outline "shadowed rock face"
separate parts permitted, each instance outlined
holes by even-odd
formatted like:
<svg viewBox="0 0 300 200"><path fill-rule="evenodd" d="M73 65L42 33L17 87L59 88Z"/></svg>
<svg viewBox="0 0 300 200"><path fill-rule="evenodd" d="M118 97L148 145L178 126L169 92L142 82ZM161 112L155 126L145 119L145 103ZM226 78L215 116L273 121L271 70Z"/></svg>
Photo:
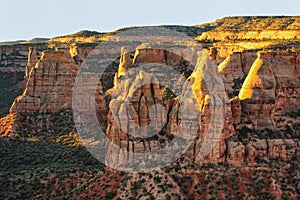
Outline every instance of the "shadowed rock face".
<svg viewBox="0 0 300 200"><path fill-rule="evenodd" d="M0 45L0 83L1 81L0 88L0 97L1 101L0 110L0 117L4 116L9 113L9 110L16 97L23 93L26 85L25 77L26 75L26 66L37 62L37 59L30 58L30 55L34 55L36 57L40 57L42 50L47 49L44 45L38 44L18 44L16 45ZM33 54L29 53L35 51Z"/></svg>
<svg viewBox="0 0 300 200"><path fill-rule="evenodd" d="M0 46L0 69L2 70L7 69L16 70L20 70L24 71L27 61L28 53L29 49L28 51L29 46L27 45L19 45L15 46Z"/></svg>

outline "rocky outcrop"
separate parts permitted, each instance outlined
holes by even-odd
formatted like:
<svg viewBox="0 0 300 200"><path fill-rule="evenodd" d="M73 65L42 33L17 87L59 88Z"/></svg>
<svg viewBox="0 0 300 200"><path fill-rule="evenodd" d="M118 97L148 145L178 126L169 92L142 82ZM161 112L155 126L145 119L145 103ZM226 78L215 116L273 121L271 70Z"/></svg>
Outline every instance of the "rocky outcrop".
<svg viewBox="0 0 300 200"><path fill-rule="evenodd" d="M20 45L6 45L0 46L0 70L3 71L1 70L13 69L17 71L21 71L25 72L25 69L28 62L28 53L34 49L35 49L37 58L38 57L40 57L42 51L47 49L47 47L41 44L22 44L24 45L18 44Z"/></svg>
<svg viewBox="0 0 300 200"><path fill-rule="evenodd" d="M108 122L107 135L111 143L119 148L109 148L107 152L106 162L111 165L118 165L124 162L130 162L130 159L134 159L126 151L133 153L150 152L154 152L159 149L164 147L169 141L171 137L178 134L177 130L179 126L178 117L171 114L178 113L176 99L172 98L171 92L167 92L166 87L174 85L173 92L177 89L181 90L182 85L178 84L180 73L174 75L173 72L177 70L187 76L191 73L188 68L184 69L183 66L192 67L186 64L185 60L181 57L165 50L155 49L137 49L135 53L123 53L120 60L120 65L115 79L115 83L110 104L110 109L108 117ZM165 79L165 75L170 75L169 79ZM164 65L170 66L170 68L165 68ZM174 86L175 82L179 87ZM191 108L198 105L194 104Z"/></svg>
<svg viewBox="0 0 300 200"><path fill-rule="evenodd" d="M253 140L247 145L247 149L248 155L246 160L250 163L255 163L255 159L266 159L268 154L268 144L266 140Z"/></svg>
<svg viewBox="0 0 300 200"><path fill-rule="evenodd" d="M297 143L293 140L289 139L275 139L273 140L268 140L269 152L269 157L272 158L277 158L285 160L290 160L295 155L297 147Z"/></svg>
<svg viewBox="0 0 300 200"><path fill-rule="evenodd" d="M231 164L236 165L240 165L244 163L245 161L245 146L240 142L229 141L227 145L227 149L228 153L226 161Z"/></svg>
<svg viewBox="0 0 300 200"><path fill-rule="evenodd" d="M17 112L22 114L27 113L31 113L39 111L44 112L56 112L62 109L69 108L71 107L72 92L72 88L74 81L74 79L77 74L79 67L67 52L43 52L41 59L36 64L31 70L28 79L26 89L23 94L23 95L17 98L11 108L11 113Z"/></svg>
<svg viewBox="0 0 300 200"><path fill-rule="evenodd" d="M299 77L298 73L299 63L299 54L295 53L259 53L257 56L255 52L244 52L242 53L235 53L230 55L218 65L218 69L222 76L225 86L226 91L234 106L232 109L236 111L232 121L238 122L239 116L242 121L252 120L251 121L256 129L261 129L269 128L273 130L281 125L276 123L284 114L285 116L293 110L297 111L299 108ZM241 106L238 110L236 106ZM237 111L241 115L236 115Z"/></svg>
<svg viewBox="0 0 300 200"><path fill-rule="evenodd" d="M24 71L27 62L28 50L28 46L21 45L19 46L0 46L0 69L7 68L12 68L16 70L20 70Z"/></svg>
<svg viewBox="0 0 300 200"><path fill-rule="evenodd" d="M9 86L12 79L21 82L25 78L27 83L25 91L16 99L8 115L0 119L0 141L4 148L1 163L5 177L0 179L3 183L5 197L22 197L27 191L17 194L20 188L33 188L32 198L73 198L136 199L140 198L183 199L265 199L284 198L297 199L299 192L299 162L300 150L299 131L300 127L299 90L300 67L299 44L289 41L291 39L299 40L299 32L292 30L298 27L299 17L292 18L286 17L259 17L254 20L250 17L241 17L232 23L225 20L193 28L169 27L187 32L194 36L202 34L205 48L210 49L210 56L206 50L191 58L198 62L189 63L184 57L193 55L195 49L184 55L177 40L168 37L168 44L176 50L177 54L150 45L153 40L158 47L158 35L134 49L118 36L111 44L97 40L107 40L112 34L98 34L101 37L85 36L86 32L76 40L75 35L54 39L50 45L56 46L56 51L46 51L40 56L38 47L29 48L28 62L23 62L21 67L12 65L11 58L16 59L18 64L24 56L20 49L10 53L11 47L4 47L8 53L0 57L0 83L8 90L0 91L1 97L15 89ZM85 154L83 144L94 157L113 168L144 173L125 173L107 169L103 171L99 162ZM47 161L55 162L55 166L40 171L40 163L44 166ZM274 26L278 28L286 27L290 32L283 32L277 35ZM67 189L72 193L63 192L57 195L52 190ZM245 29L234 33L231 28L236 25ZM248 31L250 25L256 26L256 30L252 33ZM128 38L139 43L138 37L134 35ZM31 157L44 153L45 159ZM253 41L251 37L257 37L266 41ZM72 170L65 168L68 161L71 165ZM75 154L79 155L79 159L71 160ZM208 41L220 38L221 42ZM17 166L17 170L10 171L13 166ZM14 82L20 90L22 85ZM60 162L64 163L61 170L59 166ZM255 50L245 51L248 47ZM18 169L20 163L25 166ZM210 33L201 34L213 29ZM282 20L287 23L278 24ZM274 48L269 44L277 44ZM224 28L223 33L218 27ZM175 70L179 76L173 74ZM81 126L76 123L83 122ZM40 183L35 181L41 179Z"/></svg>
<svg viewBox="0 0 300 200"><path fill-rule="evenodd" d="M227 56L225 60L222 57L216 56L216 61L221 64L218 65L218 70L222 76L226 91L229 97L229 98L233 98L237 96L245 79L249 72L252 65L257 58L256 52L254 52L248 51L250 52L237 53L233 53Z"/></svg>
<svg viewBox="0 0 300 200"><path fill-rule="evenodd" d="M29 77L30 73L32 69L36 64L38 61L37 55L36 48L32 47L29 48L28 57L28 61L26 67L25 79L27 80Z"/></svg>
<svg viewBox="0 0 300 200"><path fill-rule="evenodd" d="M184 154L196 164L226 162L233 166L246 167L247 180L251 180L255 173L251 174L248 167L266 166L276 160L277 163L294 162L299 156L299 115L295 111L299 110L299 54L277 53L264 53L258 54L255 52L251 52L234 53L224 59L217 55L214 61L219 64L218 71L205 74L205 67L211 66L207 63L201 65L197 65L189 79L192 83L193 89L196 92L198 109L202 111L200 119L200 129L197 130L198 138L192 143L191 148ZM211 115L211 102L206 100L212 96L204 89L207 89L201 80L205 76L211 75L220 76L223 80L225 90L228 98L225 106L226 116L224 122L224 127L221 133L204 142L205 138L210 136L207 131L209 125L214 123L209 120ZM147 152L165 147L161 143L152 141L144 143L140 141L130 140L123 132L122 137L123 144L116 143L127 150L137 152ZM172 102L166 106L167 114L167 125L169 133L175 133L178 128L178 104ZM199 157L201 154L201 147L205 146L205 142L214 143L213 147L205 157ZM133 159L126 156L123 150L123 154L117 151L113 160L122 159ZM137 95L141 102L134 102L142 107L148 103L142 95ZM120 88L130 88L135 84L133 80L129 85L125 84ZM278 184L272 176L272 188L277 188ZM126 121L121 126L131 126L127 123L128 117L118 119ZM244 97L243 95L244 89L251 89L250 95L246 92ZM277 189L269 189L277 195L281 195ZM121 111L122 115L126 117L126 113L134 113L128 110L125 112ZM139 115L144 116L145 112L152 113L146 105L147 110ZM125 90L120 94L130 94L129 90ZM112 126L107 133L114 133ZM151 116L146 119L146 124L150 122ZM237 136L242 138L239 140L232 140ZM276 106L281 109L279 113L276 109ZM191 174L195 174L195 170L191 170ZM126 69L122 74L126 76ZM155 96L162 97L155 92ZM121 135L114 135L115 139ZM143 92L147 94L147 88ZM122 106L118 105L118 106L122 111ZM138 119L139 114L134 116ZM108 120L113 119L110 115ZM153 77L148 75L148 79ZM124 195L129 193L123 192ZM267 136L264 132L268 132ZM268 167L262 169L268 169Z"/></svg>
<svg viewBox="0 0 300 200"><path fill-rule="evenodd" d="M261 162L261 161L265 162L269 159L290 160L296 155L297 149L297 142L292 139L252 139L252 141L245 145L243 143L235 141L227 141L227 162L234 165L240 165L246 162L250 165L256 164Z"/></svg>
<svg viewBox="0 0 300 200"><path fill-rule="evenodd" d="M0 115L1 117L9 113L9 110L16 97L23 93L24 89L25 89L26 81L24 77L26 76L26 66L31 66L35 64L34 62L37 62L37 59L33 60L28 58L28 51L35 51L35 53L29 55L34 55L40 57L42 50L48 48L41 44L26 44L4 45L0 45L0 95L2 100L0 104Z"/></svg>
<svg viewBox="0 0 300 200"><path fill-rule="evenodd" d="M160 64L167 64L178 70L188 70L181 67L182 59L165 51L152 49L139 49L131 59L129 55L122 55L118 75L119 79L115 86L114 92L115 96L110 104L110 113L108 117L108 125L107 134L111 141L119 147L115 151L109 151L109 162L118 162L118 158L126 159L126 155L121 147L125 147L127 151L136 153L141 152L151 152L164 147L169 141L170 136L182 137L192 135L197 138L193 144L195 146L186 154L191 156L196 162L223 161L225 158L225 149L226 151L225 139L233 134L234 130L233 126L229 119L225 117L226 98L223 83L215 65L206 54L199 54L198 62L192 74L187 78L186 82L182 82L182 88L178 98L163 101L164 90L158 85L164 85L161 81L165 72ZM141 71L138 74L134 69L141 70L137 67L146 63L159 63L157 64L151 64L150 68L151 74ZM140 138L146 137L150 130L156 133L164 132L151 139L143 140ZM185 130L181 126L186 123L191 124ZM192 117L188 119L183 118L184 112ZM184 108L185 103L190 102L190 105ZM196 114L195 111L201 112L201 116ZM166 112L161 112L166 106ZM174 80L173 84L178 82L178 80ZM166 129L162 129L166 123ZM170 75L170 79L175 78ZM225 121L224 130L222 128ZM230 102L228 106L230 109Z"/></svg>
<svg viewBox="0 0 300 200"><path fill-rule="evenodd" d="M39 60L35 48L30 48L26 69L27 86L22 96L18 97L11 108L11 113L17 113L23 115L36 112L45 112L56 113L61 110L71 108L74 81L80 66L87 56L91 56L90 61L94 67L105 65L106 69L103 73L97 88L96 110L101 126L106 132L108 138L120 148L130 152L151 152L164 147L175 137L196 136L185 155L198 163L227 161L232 164L239 165L246 162L255 163L257 159L270 158L290 159L299 152L297 138L299 122L297 115L299 108L299 82L300 74L299 53L273 52L258 53L253 51L233 53L224 57L217 51L211 51L211 55L199 54L197 63L195 67L181 56L161 49L157 49L142 45L133 52L122 52L120 56L121 46L117 44L116 48L104 49L94 49L95 45L87 46L74 45L66 49L59 49L55 52L45 51ZM185 116L189 124L186 128L180 126L184 123L181 104L186 101L191 107L184 107L190 115ZM121 57L110 64L100 62L99 55ZM131 159L123 152L112 152L119 159ZM178 72L181 76L172 76L171 71L162 70L165 65ZM82 95L80 102L94 102L89 97ZM195 111L200 113L196 121L190 117ZM230 139L237 134L245 139L237 140ZM137 70L140 66L144 66L144 71ZM174 91L167 90L169 86L173 86ZM109 114L106 113L106 108L109 104ZM268 137L279 133L282 137L275 136ZM104 100L104 92L107 96ZM181 136L178 132L184 132ZM248 136L250 132L255 134Z"/></svg>
<svg viewBox="0 0 300 200"><path fill-rule="evenodd" d="M263 129L265 128L276 129L276 119L279 119L283 115L299 109L300 101L299 95L300 91L300 81L298 72L300 67L299 62L300 54L288 54L280 53L282 54L270 53L263 53L258 55L257 59L253 64L247 76L239 94L239 98L242 100L242 106L243 114L249 118L257 129Z"/></svg>
<svg viewBox="0 0 300 200"><path fill-rule="evenodd" d="M229 140L227 143L227 153L226 160L230 163L237 165L245 162L254 163L258 160L264 160L270 158L277 158L285 160L290 159L295 156L297 147L296 142L299 131L295 124L299 124L299 120L292 110L296 111L299 110L299 69L299 53L286 53L282 52L274 53L260 53L256 56L253 52L244 52L242 53L236 53L229 55L226 59L222 61L218 67L223 79L228 96L231 98L231 112L226 113L233 116L229 117L235 128L236 134L248 134L248 138L252 138L251 142L246 145L240 142ZM263 139L253 139L267 131L269 134ZM279 134L282 139L270 139ZM250 132L255 131L257 135ZM285 148L289 149L288 154ZM287 125L288 120L291 124ZM289 127L296 127L294 129Z"/></svg>

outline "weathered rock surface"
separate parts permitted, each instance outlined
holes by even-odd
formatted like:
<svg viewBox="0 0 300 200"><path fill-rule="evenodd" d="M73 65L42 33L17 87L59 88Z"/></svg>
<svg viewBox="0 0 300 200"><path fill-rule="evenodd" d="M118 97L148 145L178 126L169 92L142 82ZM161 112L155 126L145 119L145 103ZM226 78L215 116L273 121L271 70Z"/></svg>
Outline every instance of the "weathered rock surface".
<svg viewBox="0 0 300 200"><path fill-rule="evenodd" d="M24 78L26 75L26 66L30 63L37 62L37 60L28 59L28 52L34 49L35 53L35 56L40 57L42 50L47 49L47 47L41 44L17 44L15 45L0 45L0 95L1 99L0 108L0 115L1 117L9 113L9 110L16 97L23 93L25 88L26 82Z"/></svg>
<svg viewBox="0 0 300 200"><path fill-rule="evenodd" d="M190 85L194 95L194 99L190 99L194 108L201 113L197 123L190 119L191 126L185 127L186 133L196 132L196 138L186 154L198 163L227 161L232 164L239 165L245 162L252 163L264 157L271 158L290 159L297 154L298 145L297 134L299 134L299 118L297 117L299 108L299 82L300 74L299 53L257 53L252 51L239 53L233 53L226 58L213 51L211 57L199 55L198 62L195 68L181 57L167 51L148 48L139 48L134 52L121 54L120 61L115 61L109 66L100 79L101 83L98 88L97 112L103 129L107 129L107 135L114 143L130 152L151 152L164 147L177 133L182 122L180 115L180 98L186 98L189 91L185 89ZM46 112L55 113L63 109L71 108L72 100L72 90L79 66L92 51L93 56L98 55L106 55L104 50L83 46L73 46L69 49L61 50L54 52L45 51L39 61L35 47L30 49L26 69L27 86L22 96L18 97L11 108L11 113L26 114L36 112ZM242 132L244 127L256 132L256 136L264 133L286 135L282 139L277 141L276 137L272 138L250 140L246 145L243 141L233 141L229 138ZM162 65L166 65L183 74L181 78L173 81L171 75L164 87L159 80L165 79L165 72L158 70ZM176 81L182 97L176 99L166 88ZM156 133L160 130L168 135L162 134L149 140L140 140L135 137L146 136L150 129ZM153 69L149 68L148 72L134 73L134 69L149 63L155 63ZM120 52L120 47L113 49L108 53L114 57ZM107 115L105 106L112 98L109 115ZM119 153L115 152L118 158L129 159ZM104 91L108 91L109 99L104 99ZM90 101L86 97L82 97L82 102ZM96 57L91 61L96 63L100 60Z"/></svg>
<svg viewBox="0 0 300 200"><path fill-rule="evenodd" d="M11 109L11 112L26 113L30 113L38 111L51 112L56 112L62 109L71 107L72 92L72 88L77 71L79 70L79 66L75 64L70 55L66 52L43 52L42 56L38 63L31 70L29 75L26 89L24 92L24 94L16 99Z"/></svg>
<svg viewBox="0 0 300 200"><path fill-rule="evenodd" d="M271 149L267 153L267 141L255 142L250 143L246 148L242 143L230 144L225 145L225 140L231 136L235 135L238 130L248 121L247 126L251 129L269 129L274 130L274 127L278 127L271 112L281 97L276 95L284 84L283 81L291 84L287 87L293 88L293 94L286 99L289 103L287 104L288 108L282 107L280 109L285 109L284 113L291 113L291 106L293 110L299 109L299 100L298 89L299 85L298 67L296 64L299 55L295 54L286 59L284 53L274 57L272 53L267 53L263 54L263 63L260 61L261 57L254 52L234 53L220 63L218 70L222 77L225 86L224 88L228 97L232 99L222 106L225 107L226 116L223 121L224 127L221 134L214 134L210 141L206 140L205 143L213 144L214 148L207 154L205 158L199 159L200 149L204 140L207 136L207 131L209 126L221 126L217 123L212 125L210 121L211 117L211 104L208 100L210 96L207 85L205 85L204 76L207 82L213 82L207 78L212 74L216 77L218 75L211 71L206 75L202 67L209 67L209 63L204 63L197 65L189 80L192 80L192 87L198 100L198 109L201 111L199 139L194 145L194 153L188 155L192 156L198 162L220 162L226 160L233 164L241 164L246 161L255 163L255 158L271 157L282 158L291 158L295 153L296 146L291 144L293 139L289 140L290 151L288 155L284 152L280 155ZM139 62L143 63L147 61L165 63L166 59L158 52L150 51L151 56L150 60L142 60L148 52L144 50L142 56L136 58L124 55L121 59L121 64L118 72L125 76L128 66L133 66ZM176 120L178 113L178 105L176 110L176 104L169 104L167 127L171 134L178 129L179 122ZM138 122L138 116L142 117L144 114L149 112L149 106L145 106L141 94L147 93L147 89L142 92L136 92L140 94L136 99L142 100L134 103L146 108L145 112L133 115L135 119L134 121ZM107 134L119 137L126 141L128 139L126 134L127 128L122 134L114 132L112 127L117 126L112 123ZM121 88L123 88L123 98L130 96L130 92L135 84L126 82ZM288 69L288 72L283 72L277 68L288 65L294 65L294 68ZM125 121L123 126L129 125L129 120L125 115L130 112L125 109L122 111ZM264 76L264 71L256 68L267 68L273 72ZM151 145L146 147L142 145L142 151L150 151ZM251 84L258 80L263 80L259 85ZM145 124L149 123L149 118L145 118ZM273 86L270 88L270 80L273 80ZM269 140L270 145L277 140ZM124 109L121 104L115 107ZM153 149L157 149L159 145L155 144ZM287 74L288 77L282 78L283 74ZM258 72L262 75L252 75ZM128 146L126 143L119 146ZM157 58L152 58L154 53ZM252 102L258 102L260 106L254 103ZM112 119L112 114L108 119ZM132 144L131 146L140 146ZM155 91L159 91L158 87Z"/></svg>
<svg viewBox="0 0 300 200"><path fill-rule="evenodd" d="M0 46L0 70L6 70L8 69L22 71L24 72L27 64L28 62L28 54L30 50L28 49L35 49L36 51L36 56L39 57L41 56L41 52L44 50L49 49L45 46L40 44L26 44L20 45L22 44L18 45L6 45Z"/></svg>
<svg viewBox="0 0 300 200"><path fill-rule="evenodd" d="M263 129L265 128L276 129L276 119L279 119L283 115L299 109L300 101L299 93L300 91L300 81L298 72L300 67L299 62L300 54L289 54L263 53L258 55L257 59L252 66L239 94L239 97L242 101L243 114L249 118L257 129Z"/></svg>
<svg viewBox="0 0 300 200"><path fill-rule="evenodd" d="M163 89L169 85L173 85L178 82L178 76L172 76L172 68L165 70L164 65L168 64L172 67L181 70L182 73L191 73L181 68L184 58L163 50L148 49L138 49L131 57L129 53L122 54L117 76L116 76L114 89L112 95L112 99L110 103L110 109L108 117L108 122L107 135L111 142L118 146L119 148L108 150L107 163L114 164L122 163L127 159L134 159L126 154L126 150L133 153L149 152L153 152L165 146L168 142L168 137L177 134L178 120L174 121L175 125L170 123L174 117L167 113L172 113L173 99L168 97ZM165 79L165 75L170 75L170 79ZM169 104L166 109L164 104ZM150 65L145 65L148 63L153 63Z"/></svg>
<svg viewBox="0 0 300 200"><path fill-rule="evenodd" d="M38 61L37 55L36 48L32 47L29 48L28 57L28 61L26 67L25 79L27 80L29 78L30 74L30 73L32 69L36 64Z"/></svg>
<svg viewBox="0 0 300 200"><path fill-rule="evenodd" d="M0 120L0 141L3 146L1 166L9 171L1 173L7 178L0 178L4 187L2 194L6 198L27 197L26 192L20 193L20 188L32 188L34 192L27 198L71 198L128 199L148 198L175 199L275 199L297 199L300 193L299 170L300 145L299 136L300 123L299 96L300 61L299 56L299 17L234 17L201 26L191 27L169 26L169 28L185 32L203 42L205 48L210 49L211 55L200 54L192 58L198 60L197 64L192 65L185 60L186 56L179 49L177 44L172 46L177 50L178 55L162 49L151 48L147 42L129 53L122 46L128 44L119 37L115 41L122 42L113 46L108 45L103 48L95 48L100 44L98 40L106 40L114 34L100 34L96 38L88 32L82 32L78 38L74 35L54 39L50 45L56 48L56 52L45 51L41 59L40 49L47 47L32 46L27 57L28 45L1 46L0 65L0 85L7 90L0 90L1 98L6 99L14 92L16 87L7 87L13 82L20 91L25 76L27 84L22 96L16 99L10 114ZM97 119L90 116L88 111L94 110L108 141L106 152L106 165L131 164L139 154L153 153L160 149L164 150L172 142L176 150L184 146L186 140L191 139L186 152L174 157L174 162L168 162L168 156L149 162L133 163L144 169L145 164L164 166L164 161L170 166L147 173L126 173L107 170L104 174L93 166L94 161L82 154L81 141L75 129L74 122L77 118L73 114L76 109L82 112L84 127L88 131ZM72 90L77 72L82 63L82 72L89 71L79 78L74 110L70 110L72 103ZM79 157L71 167L64 164L73 148ZM173 75L171 70L164 70L166 65L179 72L179 78ZM95 76L100 67L106 67L101 77ZM41 172L39 162L43 166L49 162L51 166ZM72 191L71 194L65 192L54 194L59 189ZM59 169L60 159L63 163L63 170ZM154 37L150 39L156 42L160 37ZM77 166L78 162L84 164L83 168ZM36 187L40 178L41 187ZM44 154L44 159L36 155ZM174 142L176 138L180 139L178 143ZM9 170L16 165L16 170ZM139 37L132 36L133 41ZM255 30L249 31L253 26ZM53 168L50 162L54 162ZM83 170L86 166L88 171Z"/></svg>
<svg viewBox="0 0 300 200"><path fill-rule="evenodd" d="M234 165L239 165L244 163L245 161L245 146L240 142L235 142L229 141L227 145L227 149L228 153L227 158L227 162Z"/></svg>
<svg viewBox="0 0 300 200"><path fill-rule="evenodd" d="M297 149L297 143L292 139L270 139L266 140L262 139L255 139L246 145L240 142L230 141L227 142L227 159L228 163L235 165L240 165L246 162L249 164L254 164L258 163L262 161L266 161L270 158L273 159L290 160L296 155Z"/></svg>

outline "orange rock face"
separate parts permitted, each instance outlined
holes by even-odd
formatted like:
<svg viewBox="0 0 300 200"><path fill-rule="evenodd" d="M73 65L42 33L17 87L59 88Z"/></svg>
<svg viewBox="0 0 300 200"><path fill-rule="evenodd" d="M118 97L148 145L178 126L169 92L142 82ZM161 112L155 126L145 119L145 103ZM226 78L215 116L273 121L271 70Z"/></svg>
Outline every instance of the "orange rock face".
<svg viewBox="0 0 300 200"><path fill-rule="evenodd" d="M30 113L40 111L56 112L62 109L67 108L71 106L72 92L72 87L74 82L74 78L76 75L79 68L71 58L72 57L65 52L43 52L42 57L31 70L29 75L26 89L24 92L24 94L16 99L11 109L11 112L26 113Z"/></svg>
<svg viewBox="0 0 300 200"><path fill-rule="evenodd" d="M97 116L102 120L101 127L107 129L106 133L111 142L118 145L122 151L112 153L119 158L128 159L123 151L136 152L151 152L163 147L170 142L172 137L178 136L178 131L185 132L179 137L194 135L195 139L186 154L198 163L226 161L235 165L239 165L245 162L255 163L257 159L270 158L290 159L297 153L298 143L292 136L298 132L292 125L299 123L299 118L291 115L299 110L300 64L300 53L260 53L250 52L234 53L223 59L217 54L211 58L207 55L199 54L197 65L193 66L185 61L182 57L160 49L139 48L134 52L121 54L120 64L117 69L116 64L110 66L109 70L105 71L101 80L105 87L100 84L97 90L99 98L95 100ZM36 112L47 112L54 113L67 108L71 108L74 81L83 59L91 52L91 48L84 48L72 49L71 55L69 49L52 52L45 51L39 61L36 55L36 49L30 48L26 70L27 87L22 96L18 97L11 108L11 113L26 114ZM289 130L291 135L281 139L271 138L250 140L246 143L229 139L240 132L244 126L258 135L273 131L283 134ZM166 76L166 71L161 71L166 64L183 76L173 81L171 74ZM166 89L172 84L176 83L181 92L178 96ZM152 68L148 66L148 71L133 71L139 67L147 64L152 62ZM191 103L183 109L190 115L182 117L181 102ZM111 98L105 100L103 92L108 90ZM136 139L146 137L152 131L151 140ZM196 112L200 113L196 120L188 117L193 115L197 116ZM190 125L182 127L184 120L188 121ZM89 101L86 96L82 96L82 102ZM106 107L109 103L109 112L107 116ZM101 54L101 50L97 50L94 54ZM155 135L160 132L168 133Z"/></svg>
<svg viewBox="0 0 300 200"><path fill-rule="evenodd" d="M291 112L299 109L299 91L300 93L299 85L300 85L298 72L299 64L295 66L295 60L299 60L299 54L290 55L286 54L270 54L266 53L259 56L251 68L247 76L239 94L239 98L243 99L242 108L245 114L253 122L255 127L259 129L269 128L272 129L277 129L276 120L281 116Z"/></svg>
<svg viewBox="0 0 300 200"><path fill-rule="evenodd" d="M229 141L226 145L225 140L234 135L241 127L246 125L249 129L258 130L269 130L280 131L283 135L286 130L281 128L280 118L285 118L297 123L298 119L291 118L288 114L293 110L299 110L299 58L299 54L293 54L281 53L277 54L271 53L264 53L256 55L254 52L245 52L232 54L226 59L220 62L218 69L219 73L214 74L213 72L206 74L201 67L210 65L197 65L189 80L193 80L192 86L198 101L198 109L202 112L199 121L200 128L198 133L200 137L194 145L194 151L187 154L192 156L197 163L208 162L216 162L227 161L232 164L238 165L245 162L256 163L255 159L279 158L284 159L291 159L295 154L296 145L294 139L289 139L286 143L281 140L280 145L276 139L253 141L246 145ZM227 101L224 105L226 112L223 131L219 135L215 135L208 141L203 142L207 136L207 130L210 125L216 126L221 124L214 124L210 122L211 112L210 102L207 101L209 94L207 86L201 82L204 76L208 77L211 73L215 76L221 76L224 84L227 97ZM151 58L143 60L143 58L147 58L147 51L143 49L143 56L127 61L124 55L122 59L125 64L137 62L145 62L149 61L165 63L167 61L162 57L160 52L149 51ZM214 146L205 157L199 158L200 150L204 143L213 143ZM176 114L168 117L168 130L177 130L179 122L176 119ZM175 114L176 103L168 108ZM126 70L122 70L122 74L126 74ZM221 58L216 58L217 62ZM144 105L141 101L139 105ZM247 124L243 123L248 120ZM288 153L285 148L289 149ZM124 65L120 67L124 69Z"/></svg>

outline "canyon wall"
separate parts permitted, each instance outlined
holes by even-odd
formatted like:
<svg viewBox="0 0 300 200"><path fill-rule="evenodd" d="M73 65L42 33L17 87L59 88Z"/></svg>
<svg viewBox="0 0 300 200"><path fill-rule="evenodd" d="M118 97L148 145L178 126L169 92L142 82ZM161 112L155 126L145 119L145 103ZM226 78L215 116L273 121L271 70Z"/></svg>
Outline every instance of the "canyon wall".
<svg viewBox="0 0 300 200"><path fill-rule="evenodd" d="M198 104L207 104L205 109L197 108L202 111L199 123L198 140L194 142L194 150L187 154L198 163L227 161L232 164L239 164L247 162L254 163L260 159L273 158L290 159L299 152L299 119L295 116L299 109L299 53L260 53L252 51L239 53L234 53L223 59L217 55L212 55L220 73L215 74L211 72L207 74L202 69L207 63L198 64L190 78L195 79L192 86L198 98ZM163 91L155 85L145 85L137 93L130 92L135 84L139 84L139 77L134 77L137 83L127 80L122 81L120 86L122 90L119 94L124 98L137 99L131 103L132 108L126 108L121 101L111 103L111 108L116 109L123 118L117 119L111 114L108 119L109 128L106 134L121 147L118 151L125 147L130 151L154 151L158 148L164 146L168 137L159 136L161 143L154 140L147 141L135 140L125 134L122 125L126 127L125 132L136 123L140 125L150 123L151 114L147 116L153 102L162 102L163 96ZM214 147L207 156L201 159L196 155L201 154L200 150L210 124L209 117L209 102L205 102L205 96L210 94L202 91L208 90L201 81L203 76L212 76L221 76L225 87L227 102L223 105L226 109L226 116L222 133L213 139L217 141ZM167 118L167 130L177 129L180 123L172 113L176 113L176 104L168 103L167 116L159 112L157 121L162 122L161 116ZM121 69L128 68L128 63L135 67L139 65L142 59L148 52L139 50L132 60L123 61L124 65L120 65ZM165 64L165 60L159 57L167 58L169 56L156 52L155 62ZM123 157L118 152L114 152L114 159ZM139 110L139 104L147 110ZM137 134L144 134L139 130ZM127 74L123 70L122 75ZM160 123L155 127L161 127ZM150 55L154 55L151 50ZM121 120L117 124L116 120Z"/></svg>
<svg viewBox="0 0 300 200"><path fill-rule="evenodd" d="M17 71L25 71L25 69L27 62L29 47L31 46L25 45L7 45L5 46L0 46L0 70L3 71L10 71L8 70Z"/></svg>
<svg viewBox="0 0 300 200"><path fill-rule="evenodd" d="M72 96L72 89L74 78L79 70L79 66L75 64L70 55L66 52L43 52L40 60L33 66L27 68L31 68L26 87L26 89L23 94L23 95L17 98L11 108L11 112L26 113L30 113L38 111L42 111L57 112L62 109L69 107L71 102Z"/></svg>
<svg viewBox="0 0 300 200"><path fill-rule="evenodd" d="M35 55L39 58L43 50L47 49L47 47L41 44L18 44L14 45L4 45L0 46L0 98L2 99L0 103L0 117L2 117L9 113L9 110L14 100L17 96L21 95L25 88L26 84L25 78L26 74L26 67L29 62L38 62L36 61L29 61L33 59L28 58L28 55L31 50L29 49L35 49Z"/></svg>
<svg viewBox="0 0 300 200"><path fill-rule="evenodd" d="M194 135L195 139L186 154L198 164L209 162L221 162L226 161L232 164L254 163L260 159L276 158L285 159L290 159L299 153L299 117L300 53L272 52L261 52L249 51L233 53L224 58L218 52L199 54L198 61L195 67L189 64L180 56L172 54L166 51L154 49L139 49L128 54L122 54L119 47L119 51L109 52L115 56L119 54L120 59L111 64L99 80L99 89L97 102L98 114L101 118L103 126L110 141L129 152L151 152L163 147L170 142L183 122L180 117L180 99L191 103L192 109L188 113L198 112L202 114L196 119L188 119L189 127L185 129L180 137ZM94 47L71 47L71 49L61 49L57 51L44 51L39 59L35 48L30 49L26 67L21 69L25 72L26 88L22 95L15 100L9 113L24 116L32 113L47 112L55 114L62 110L72 108L72 96L74 81L81 64ZM183 80L168 80L181 86L181 94L176 98L159 82L166 73L159 70L162 65L166 65L182 74ZM149 62L154 64L149 69L152 73L129 74L132 69ZM134 137L148 133L146 127L158 133L157 136L142 140ZM221 122L212 120L212 115L216 109L224 118ZM215 144L206 154L200 157L206 142ZM189 83L195 98L189 99L184 95L188 93L187 86ZM122 152L113 152L118 158L127 159ZM209 132L211 126L216 130L221 129L220 134ZM212 87L208 88L206 81L214 82ZM96 50L95 55L104 54L100 50ZM125 105L127 98L132 102ZM159 111L161 107L165 108L165 112ZM151 83L142 83L144 79ZM82 96L82 101L86 101L86 97ZM113 157L109 162L116 162ZM128 131L133 135L128 135Z"/></svg>

